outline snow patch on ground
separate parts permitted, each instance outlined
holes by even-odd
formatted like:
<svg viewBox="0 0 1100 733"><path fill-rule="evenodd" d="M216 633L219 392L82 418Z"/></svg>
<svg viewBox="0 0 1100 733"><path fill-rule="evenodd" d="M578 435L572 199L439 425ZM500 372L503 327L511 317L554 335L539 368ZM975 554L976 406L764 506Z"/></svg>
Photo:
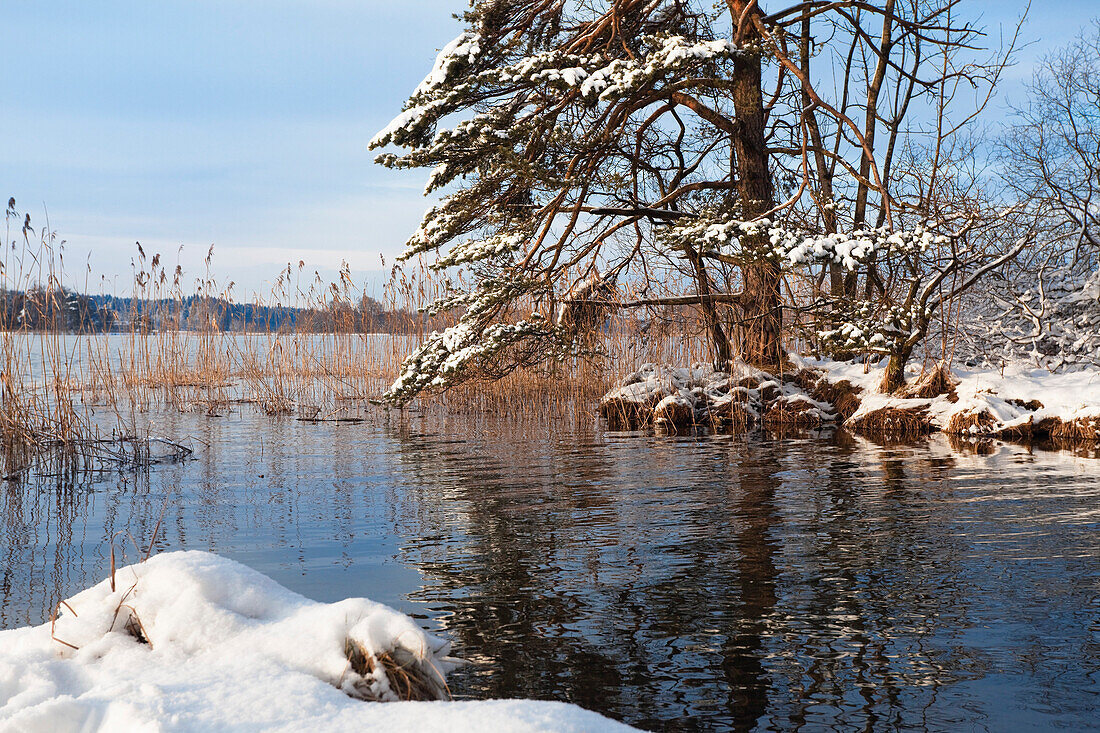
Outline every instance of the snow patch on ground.
<svg viewBox="0 0 1100 733"><path fill-rule="evenodd" d="M204 552L173 552L116 571L114 590L109 579L63 602L55 624L0 631L0 730L7 731L361 731L611 731L632 729L569 704L529 701L439 702L365 702L346 693L358 691L382 700L394 697L386 674L378 667L364 679L351 669L345 650L349 639L371 654L385 653L431 666L442 678L456 663L448 655L449 643L423 632L410 617L361 597L328 604L310 601L241 564Z"/></svg>
<svg viewBox="0 0 1100 733"><path fill-rule="evenodd" d="M894 395L879 392L886 365L816 360L790 355L792 370L776 377L738 362L726 373L698 363L687 369L648 363L629 375L600 400L599 411L612 427L705 428L740 431L759 427L782 430L814 428L840 423L854 431L888 434L916 434L943 431L955 435L994 436L1012 439L1051 438L1087 443L1100 443L1100 367L1065 374L1033 369L1021 363L1003 371L932 368L924 372L917 364L906 370L907 386Z"/></svg>
<svg viewBox="0 0 1100 733"><path fill-rule="evenodd" d="M941 430L947 429L953 417L985 412L992 420L986 432L1018 428L1030 422L1036 424L1048 418L1056 418L1066 423L1100 417L1100 367L1068 373L1054 373L1020 363L1007 366L1004 370L969 370L957 367L950 370L955 386L953 395L941 395L926 399L906 399L877 392L884 374L884 364L867 367L862 363L823 361L800 359L798 365L823 372L826 379L834 383L845 380L862 389L860 409L849 419L854 422L877 410L888 408L906 409L925 408L933 426ZM909 382L916 382L922 374L919 365L910 365L905 374ZM975 427L971 433L983 432L982 428Z"/></svg>

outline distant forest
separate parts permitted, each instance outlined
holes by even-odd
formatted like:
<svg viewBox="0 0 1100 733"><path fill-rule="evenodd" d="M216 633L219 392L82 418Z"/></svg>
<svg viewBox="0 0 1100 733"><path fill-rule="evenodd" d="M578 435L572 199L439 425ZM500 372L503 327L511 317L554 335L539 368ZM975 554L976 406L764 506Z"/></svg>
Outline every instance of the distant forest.
<svg viewBox="0 0 1100 733"><path fill-rule="evenodd" d="M304 308L232 302L222 298L195 295L180 299L148 300L107 295L86 295L67 289L32 288L26 291L0 289L0 330L49 330L87 333L174 330L238 332L277 332L282 331L404 333L426 326L427 317L412 311L387 311L379 301L364 294L357 304L336 301L323 308Z"/></svg>

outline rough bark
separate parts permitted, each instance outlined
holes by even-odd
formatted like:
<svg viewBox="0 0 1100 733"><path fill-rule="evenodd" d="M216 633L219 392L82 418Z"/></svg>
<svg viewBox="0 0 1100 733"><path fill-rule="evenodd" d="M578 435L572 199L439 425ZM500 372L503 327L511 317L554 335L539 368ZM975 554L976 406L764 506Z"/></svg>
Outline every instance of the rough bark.
<svg viewBox="0 0 1100 733"><path fill-rule="evenodd" d="M911 355L912 348L910 348L898 353L891 354L886 367L883 379L880 385L880 391L887 394L893 393L905 386L904 369Z"/></svg>
<svg viewBox="0 0 1100 733"><path fill-rule="evenodd" d="M759 217L774 207L774 192L765 137L766 122L762 89L760 54L746 52L734 60L731 85L736 117L736 131L733 137L736 165L737 190L741 201L743 219L750 220ZM757 242L744 243L758 249L761 257L743 267L744 293L739 336L743 358L751 364L764 368L773 368L785 362L781 334L782 329L781 274L778 263L765 254L767 243L766 237ZM755 0L726 0L732 15L736 43L745 49L760 41L759 34L748 15L761 12Z"/></svg>

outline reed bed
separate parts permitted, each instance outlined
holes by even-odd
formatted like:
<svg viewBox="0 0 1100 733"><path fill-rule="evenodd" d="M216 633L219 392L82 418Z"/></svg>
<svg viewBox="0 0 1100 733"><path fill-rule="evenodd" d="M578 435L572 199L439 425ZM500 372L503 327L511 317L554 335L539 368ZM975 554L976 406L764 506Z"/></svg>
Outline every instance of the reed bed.
<svg viewBox="0 0 1100 733"><path fill-rule="evenodd" d="M125 301L111 294L87 295L90 272L74 279L65 269L64 244L48 226L38 229L9 206L0 285L0 411L4 475L24 470L44 454L73 457L74 466L101 462L112 450L137 464L150 447L147 429L138 429L140 414L164 409L220 415L244 408L315 421L361 419L398 375L404 361L430 333L455 323L458 312L427 316L422 310L444 293L445 280L423 261L396 269L378 299L354 283L346 266L332 283L309 273L303 261L280 272L270 292L243 302L234 298L234 283L219 283L214 273L212 248L207 254L205 271L193 277L137 246L132 289ZM407 408L415 412L500 415L511 418L592 415L597 402L619 374L648 362L687 364L711 359L703 328L686 309L669 309L643 317L611 311L605 325L587 338L584 356L474 379L442 393L423 395ZM516 305L531 312L547 305L533 302Z"/></svg>
<svg viewBox="0 0 1100 733"><path fill-rule="evenodd" d="M132 289L127 298L88 295L88 273L78 282L65 271L64 244L48 226L36 230L9 206L5 222L6 242L0 268L0 476L13 479L32 471L57 474L113 466L137 466L186 456L190 448L169 436L150 436L146 414L165 409L218 416L245 409L312 422L362 420L379 411L378 399L399 374L403 363L429 334L455 324L460 312L426 315L426 308L445 293L447 280L422 260L393 270L379 298L355 284L346 265L330 283L300 263L282 269L269 293L238 301L232 283L220 283L214 275L212 247L207 254L204 271L194 278L137 248ZM705 326L689 308L672 306L629 312L598 306L600 313L570 312L569 322L588 323L579 333L578 356L488 373L438 393L424 393L401 411L414 414L485 416L525 421L569 418L590 420L599 406L611 427L649 427L655 405L604 410L600 400L622 376L648 363L685 366L713 361ZM778 387L741 383L740 388L761 389L759 409L736 403L709 418L710 428L739 432L756 425L779 431L821 427L821 416L804 400L778 400ZM860 404L860 389L847 382L831 383L812 371L778 375L817 401L832 405L842 421L851 418ZM889 409L874 412L847 426L861 432L923 434L933 429L925 409ZM1064 422L1055 418L1011 430L1065 442L1100 443L1100 422L1092 418ZM959 399L947 364L938 361L901 394L906 397ZM979 436L995 429L988 415L956 415L946 432ZM546 303L528 301L515 304L516 317L537 311L552 319ZM665 415L662 422L684 422L683 416Z"/></svg>

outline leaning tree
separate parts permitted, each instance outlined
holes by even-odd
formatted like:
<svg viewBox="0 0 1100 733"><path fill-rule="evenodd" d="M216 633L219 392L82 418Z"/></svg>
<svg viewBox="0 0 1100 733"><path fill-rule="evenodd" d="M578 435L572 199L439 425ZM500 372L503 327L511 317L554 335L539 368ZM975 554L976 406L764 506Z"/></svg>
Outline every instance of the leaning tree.
<svg viewBox="0 0 1100 733"><path fill-rule="evenodd" d="M756 0L725 0L725 6L687 0L475 0L464 17L465 31L441 51L431 72L410 97L403 112L372 140L371 148L400 147L377 158L389 168L431 168L426 192L442 194L408 242L403 258L434 254L433 267L445 273L461 267L474 276L467 287L453 286L432 310L457 309L462 315L454 326L430 336L408 360L386 397L395 402L490 371L494 374L569 351L583 309L687 306L698 310L717 366L727 367L736 357L766 369L785 363L785 338L794 322L783 311L797 309L835 329L859 295L864 313L882 329L890 298L881 269L892 260L926 263L919 255L958 236L920 212L920 199L894 189L893 163L915 99L942 100L951 85L996 82L987 64L955 65L957 53L971 49L980 33L951 19L956 0L809 0L766 9ZM828 276L832 291L808 304L784 295L784 275L794 267ZM860 328L872 345L875 328Z"/></svg>

